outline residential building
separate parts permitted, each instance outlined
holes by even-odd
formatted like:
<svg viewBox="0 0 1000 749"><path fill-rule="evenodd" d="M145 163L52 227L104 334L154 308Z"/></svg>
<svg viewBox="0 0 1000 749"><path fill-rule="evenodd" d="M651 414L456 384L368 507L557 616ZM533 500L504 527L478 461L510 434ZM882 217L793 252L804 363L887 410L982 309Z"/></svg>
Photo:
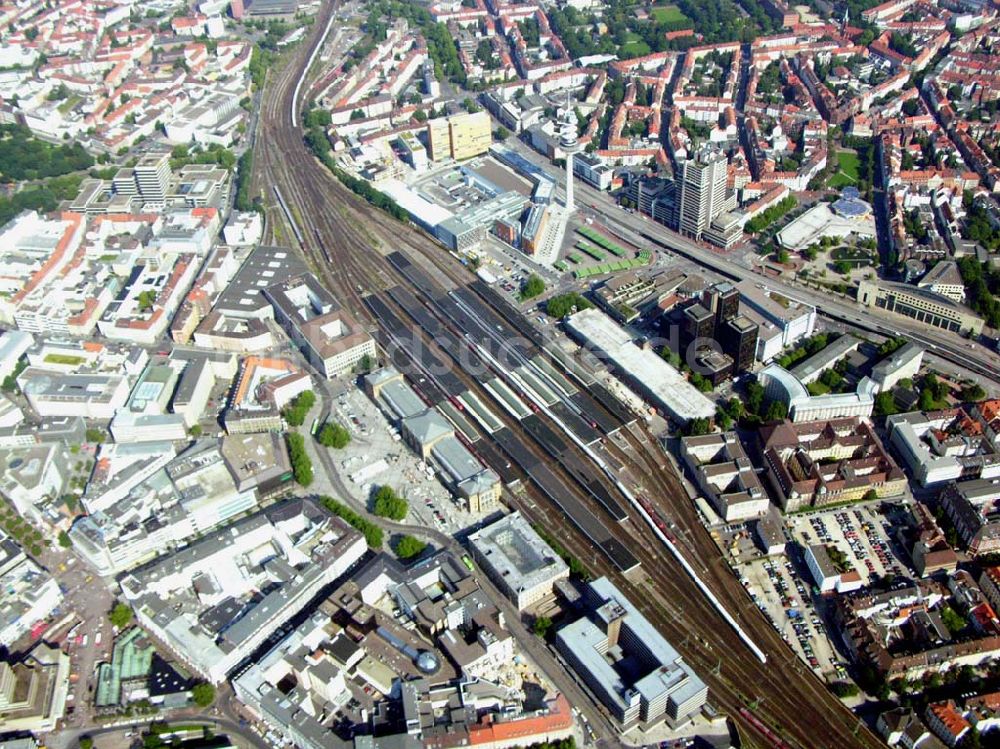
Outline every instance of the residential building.
<svg viewBox="0 0 1000 749"><path fill-rule="evenodd" d="M499 520L474 532L468 539L474 560L479 564L494 583L515 605L519 611L523 611L552 595L554 583L569 577L569 568L517 511Z"/></svg>
<svg viewBox="0 0 1000 749"><path fill-rule="evenodd" d="M953 700L948 700L943 702L933 702L927 705L925 716L929 728L949 747L955 747L972 728L971 724L967 721Z"/></svg>
<svg viewBox="0 0 1000 749"><path fill-rule="evenodd" d="M920 679L927 675L966 665L975 666L987 663L1000 653L1000 632L994 623L989 623L986 631L969 626L967 634L959 638L953 637L941 618L941 611L946 604L954 610L963 608L954 602L948 585L929 577L887 590L865 590L837 598L836 620L850 655L861 667L872 666L883 677L890 680L897 678ZM995 614L987 612L994 620Z"/></svg>
<svg viewBox="0 0 1000 749"><path fill-rule="evenodd" d="M257 507L260 501L290 487L291 469L283 439L274 433L198 440L175 457L169 443L103 446L82 503L89 514L76 520L68 534L83 558L104 576L133 568L214 529Z"/></svg>
<svg viewBox="0 0 1000 749"><path fill-rule="evenodd" d="M991 438L989 432L982 423L961 409L947 409L933 412L914 412L893 415L887 418L886 427L891 442L918 482L924 486L962 479L979 478L990 479L1000 477L1000 456L995 437Z"/></svg>
<svg viewBox="0 0 1000 749"><path fill-rule="evenodd" d="M169 154L165 152L159 153L154 152L141 156L133 169L136 186L139 194L145 202L157 204L165 203L171 176L171 171L169 161Z"/></svg>
<svg viewBox="0 0 1000 749"><path fill-rule="evenodd" d="M64 445L57 441L37 442L38 434L36 429L30 428L31 438L26 444L14 445L0 449L0 490L21 516L37 524L44 524L42 509L47 503L57 500L61 497L68 478L69 455Z"/></svg>
<svg viewBox="0 0 1000 749"><path fill-rule="evenodd" d="M976 556L992 554L1000 551L1000 479L974 479L965 481L952 482L941 492L940 501L942 507L954 526L960 540L970 555Z"/></svg>
<svg viewBox="0 0 1000 749"><path fill-rule="evenodd" d="M222 421L229 435L271 431L280 431L284 426L281 410L296 396L312 387L311 377L287 359L249 356L241 362L239 375L229 397Z"/></svg>
<svg viewBox="0 0 1000 749"><path fill-rule="evenodd" d="M681 233L696 239L706 239L714 244L727 248L736 243L742 236L742 222L733 212L736 207L736 194L727 187L728 160L725 153L706 148L682 163L679 190L678 228Z"/></svg>
<svg viewBox="0 0 1000 749"><path fill-rule="evenodd" d="M47 619L60 604L63 598L58 582L47 572L26 556L11 538L0 530L0 588L5 592L0 602L0 646L13 650L15 642L35 625Z"/></svg>

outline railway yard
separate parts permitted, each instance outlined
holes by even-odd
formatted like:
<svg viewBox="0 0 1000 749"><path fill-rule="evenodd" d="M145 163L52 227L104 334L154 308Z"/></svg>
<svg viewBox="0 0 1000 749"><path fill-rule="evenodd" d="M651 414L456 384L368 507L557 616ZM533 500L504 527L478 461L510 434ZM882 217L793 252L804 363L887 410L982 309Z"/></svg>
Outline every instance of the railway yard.
<svg viewBox="0 0 1000 749"><path fill-rule="evenodd" d="M672 642L709 685L711 703L734 718L755 746L852 747L879 746L880 742L809 670L760 612L718 550L654 436L593 379L577 361L540 337L507 302L417 230L395 221L351 194L310 152L293 117L300 81L325 33L337 5L324 5L308 43L296 49L282 67L272 70L266 84L255 148L255 191L267 197L267 231L272 241L297 245L316 274L345 306L368 323L390 358L428 403L464 404L468 393L489 413L473 417L464 440L509 485L520 484L504 498L563 542L595 575L607 575ZM645 477L645 493L634 497L614 477L621 466ZM671 543L733 620L731 624L667 548ZM513 405L502 390L520 390Z"/></svg>

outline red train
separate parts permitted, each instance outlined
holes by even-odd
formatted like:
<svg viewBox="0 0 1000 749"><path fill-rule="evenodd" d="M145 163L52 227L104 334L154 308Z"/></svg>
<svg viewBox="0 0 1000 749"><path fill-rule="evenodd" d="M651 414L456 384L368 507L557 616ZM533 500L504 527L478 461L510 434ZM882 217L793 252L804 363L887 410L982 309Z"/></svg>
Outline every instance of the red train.
<svg viewBox="0 0 1000 749"><path fill-rule="evenodd" d="M765 724L747 709L741 707L739 711L742 716L749 722L769 741L771 746L775 749L792 749L792 747L776 734Z"/></svg>
<svg viewBox="0 0 1000 749"><path fill-rule="evenodd" d="M650 516L657 527L666 537L672 544L676 544L676 539L668 529L667 525L658 512L652 505L646 497L640 495L637 499L640 504L648 515Z"/></svg>

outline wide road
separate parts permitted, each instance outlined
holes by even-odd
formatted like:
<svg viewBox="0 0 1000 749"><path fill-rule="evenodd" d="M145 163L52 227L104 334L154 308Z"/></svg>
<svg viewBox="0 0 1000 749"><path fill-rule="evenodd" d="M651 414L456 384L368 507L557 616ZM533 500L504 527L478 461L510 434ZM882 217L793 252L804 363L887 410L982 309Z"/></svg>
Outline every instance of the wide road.
<svg viewBox="0 0 1000 749"><path fill-rule="evenodd" d="M612 228L618 228L684 256L701 266L735 279L756 278L770 289L783 295L814 305L820 315L873 333L890 336L901 335L926 347L941 357L984 378L996 378L1000 368L1000 355L984 344L966 340L961 337L877 308L868 308L830 293L820 292L802 285L778 279L755 276L749 269L729 258L725 254L698 243L638 214L624 212L607 193L597 191L578 181L579 203L588 205Z"/></svg>
<svg viewBox="0 0 1000 749"><path fill-rule="evenodd" d="M257 188L267 201L270 239L299 247L322 282L359 318L371 322L362 299L367 292L379 291L402 281L385 261L387 252L405 247L411 259L450 284L458 283L464 270L432 241L408 226L391 221L353 196L307 151L301 130L292 126L289 110L295 85L334 7L325 3L306 43L293 51L272 74L262 100L261 129L257 142L255 164L260 170ZM645 582L625 589L648 612L654 604L674 613L653 617L654 621L698 669L712 691L712 701L734 715L745 729L754 732L737 711L751 696L763 698L755 706L758 717L788 738L789 745L803 747L874 747L882 745L779 641L776 645L770 624L754 609L748 613L769 655L767 665L760 665L677 565L630 536L620 539L644 558ZM279 187L302 241L298 242L274 203L273 186ZM569 526L564 541L584 559L590 559L589 542ZM551 502L540 500L537 508L558 517ZM603 572L607 561L594 556L594 571ZM719 654L725 655L720 674L711 672Z"/></svg>

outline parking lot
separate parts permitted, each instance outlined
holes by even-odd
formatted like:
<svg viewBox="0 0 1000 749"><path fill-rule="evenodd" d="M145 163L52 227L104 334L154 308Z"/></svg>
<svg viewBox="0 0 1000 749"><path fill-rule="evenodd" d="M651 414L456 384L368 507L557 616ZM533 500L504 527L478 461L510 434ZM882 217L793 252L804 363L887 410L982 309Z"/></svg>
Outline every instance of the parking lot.
<svg viewBox="0 0 1000 749"><path fill-rule="evenodd" d="M404 522L453 534L474 525L484 519L484 515L467 512L435 476L433 467L421 460L402 440L396 429L360 389L351 387L344 390L334 401L331 416L346 426L351 431L352 441L347 447L332 454L345 483L352 491L356 499L367 502L373 490L382 485L388 485L409 502L409 512Z"/></svg>
<svg viewBox="0 0 1000 749"><path fill-rule="evenodd" d="M825 513L816 513L790 518L790 529L794 540L805 546L820 543L835 547L844 553L861 576L865 585L869 585L875 580L886 575L900 575L906 572L906 558L893 537L895 530L887 517L878 512L875 504L847 508Z"/></svg>
<svg viewBox="0 0 1000 749"><path fill-rule="evenodd" d="M827 624L832 602L830 598L820 596L805 563L804 550L809 545L822 544L839 549L860 574L867 585L885 575L909 575L906 555L895 538L895 532L905 522L906 508L869 504L785 517L786 555L763 558L759 550L752 550L752 536L746 523L734 524L721 529L724 544L730 551L742 582L757 605L771 620L776 629L790 646L813 670L831 680L846 677L845 662L828 635Z"/></svg>
<svg viewBox="0 0 1000 749"><path fill-rule="evenodd" d="M800 658L818 673L831 677L837 674L841 659L828 638L822 616L822 603L818 609L814 603L810 582L804 578L795 564L789 558L779 556L767 559L760 559L747 563L740 570L743 581L755 603L771 620L777 630Z"/></svg>

